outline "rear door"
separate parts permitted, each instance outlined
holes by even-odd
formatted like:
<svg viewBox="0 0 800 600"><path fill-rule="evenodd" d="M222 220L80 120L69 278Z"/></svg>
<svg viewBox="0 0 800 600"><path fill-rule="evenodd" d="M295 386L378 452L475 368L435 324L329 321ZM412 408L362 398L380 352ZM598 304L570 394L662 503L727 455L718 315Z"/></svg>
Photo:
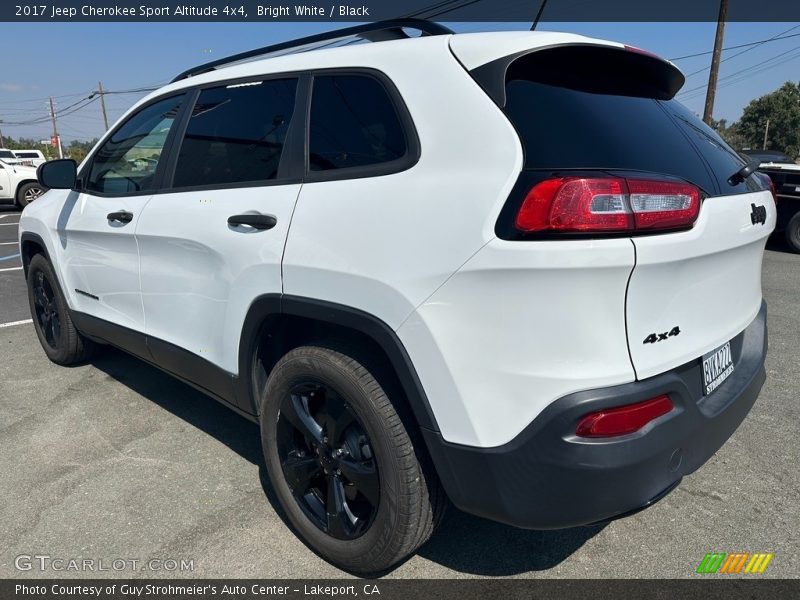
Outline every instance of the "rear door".
<svg viewBox="0 0 800 600"><path fill-rule="evenodd" d="M294 107L300 97L297 77L284 77L215 84L199 89L181 140L177 141L172 165L171 186L163 193L154 196L141 218L136 231L141 257L141 285L149 347L155 360L168 369L191 378L212 391L219 382L213 378L206 381L203 373L181 373L190 363L175 348L192 354L235 374L238 369L238 347L244 316L256 295L282 292L281 259L290 221L301 183L293 174L288 149L296 127L302 144L303 110Z"/></svg>
<svg viewBox="0 0 800 600"><path fill-rule="evenodd" d="M696 359L723 345L745 329L758 313L762 302L761 275L763 252L768 237L775 227L776 213L774 199L756 175L732 185L729 180L744 164L740 157L710 128L683 106L673 101L662 106L688 140L709 171L715 187L703 201L697 222L690 231L657 236L643 236L632 239L636 249L636 265L629 284L627 299L627 315L630 351L638 377L645 378ZM664 339L661 333L680 332Z"/></svg>
<svg viewBox="0 0 800 600"><path fill-rule="evenodd" d="M503 65L504 71L484 65L472 73L490 94L497 88L485 79L499 72L505 76L504 94L493 94L519 132L525 148L525 176L538 173L538 178L589 177L681 181L698 188L701 202L697 219L680 230L632 231L629 239L635 250L635 264L629 279L624 307L630 357L638 379L649 377L699 358L735 337L756 317L761 304L761 264L765 243L775 224L775 204L767 183L757 173L737 182L735 175L746 163L711 129L673 98L683 79L671 64L636 50L570 45L536 51ZM649 210L664 212L675 197L649 192ZM623 201L635 205L635 192ZM576 232L573 237L604 237ZM623 231L604 236L621 238Z"/></svg>

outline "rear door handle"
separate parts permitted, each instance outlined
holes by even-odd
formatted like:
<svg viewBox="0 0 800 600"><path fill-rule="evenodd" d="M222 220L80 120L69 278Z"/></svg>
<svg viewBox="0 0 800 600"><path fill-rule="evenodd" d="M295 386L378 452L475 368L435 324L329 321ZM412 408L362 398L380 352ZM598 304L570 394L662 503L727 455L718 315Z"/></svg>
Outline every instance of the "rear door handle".
<svg viewBox="0 0 800 600"><path fill-rule="evenodd" d="M251 214L242 214L238 215L230 216L227 221L229 225L246 225L261 230L267 230L273 228L277 223L277 218L271 215Z"/></svg>
<svg viewBox="0 0 800 600"><path fill-rule="evenodd" d="M107 220L113 222L118 222L124 224L131 222L133 218L133 214L127 211L121 210L123 211L112 212L107 215Z"/></svg>

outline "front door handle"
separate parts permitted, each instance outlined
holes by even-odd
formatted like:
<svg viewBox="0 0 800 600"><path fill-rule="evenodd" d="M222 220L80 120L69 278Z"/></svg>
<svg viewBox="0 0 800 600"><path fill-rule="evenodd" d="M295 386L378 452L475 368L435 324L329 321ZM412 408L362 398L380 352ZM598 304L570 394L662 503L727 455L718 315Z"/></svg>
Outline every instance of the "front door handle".
<svg viewBox="0 0 800 600"><path fill-rule="evenodd" d="M123 211L112 212L107 215L107 220L113 222L118 222L124 224L131 222L133 218L133 214L127 211L121 210Z"/></svg>
<svg viewBox="0 0 800 600"><path fill-rule="evenodd" d="M267 230L273 228L277 224L277 220L273 215L250 214L242 214L238 215L230 216L227 221L229 225L246 225L261 230Z"/></svg>

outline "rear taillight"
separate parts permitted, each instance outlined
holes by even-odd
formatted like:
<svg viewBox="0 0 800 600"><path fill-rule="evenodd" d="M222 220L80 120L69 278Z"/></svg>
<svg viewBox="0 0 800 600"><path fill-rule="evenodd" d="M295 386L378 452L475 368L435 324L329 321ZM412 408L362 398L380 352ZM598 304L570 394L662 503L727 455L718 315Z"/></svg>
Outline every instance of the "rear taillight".
<svg viewBox="0 0 800 600"><path fill-rule="evenodd" d="M777 204L777 191L774 182L771 177L766 174L762 172L756 172L756 176L760 179L763 184L768 187L776 204Z"/></svg>
<svg viewBox="0 0 800 600"><path fill-rule="evenodd" d="M564 177L547 179L538 183L528 192L515 218L515 225L518 230L528 233L535 232L621 232L638 230L651 231L690 228L698 217L700 202L700 191L694 185L679 182L645 179Z"/></svg>
<svg viewBox="0 0 800 600"><path fill-rule="evenodd" d="M577 425L576 432L577 436L590 438L603 437L611 437L629 434L639 430L648 423L670 412L674 407L668 395L661 395L645 401L595 412L584 416Z"/></svg>

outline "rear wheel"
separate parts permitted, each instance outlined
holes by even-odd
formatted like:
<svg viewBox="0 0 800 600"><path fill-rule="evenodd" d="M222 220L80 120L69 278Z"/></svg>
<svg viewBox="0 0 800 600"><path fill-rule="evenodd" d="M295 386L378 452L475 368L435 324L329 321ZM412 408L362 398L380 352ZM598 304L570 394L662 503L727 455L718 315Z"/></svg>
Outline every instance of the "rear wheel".
<svg viewBox="0 0 800 600"><path fill-rule="evenodd" d="M42 254L36 254L31 260L28 270L27 282L29 305L36 332L43 349L50 360L58 364L67 365L85 360L90 354L93 347L92 342L82 337L75 327L68 312L66 302L50 263Z"/></svg>
<svg viewBox="0 0 800 600"><path fill-rule="evenodd" d="M42 185L37 182L31 182L20 186L17 192L17 202L20 207L23 208L41 196L46 190Z"/></svg>
<svg viewBox="0 0 800 600"><path fill-rule="evenodd" d="M261 416L262 441L269 475L277 496L291 523L305 542L328 561L348 571L364 574L380 572L394 565L415 551L431 536L441 504L438 480L420 462L407 429L381 386L364 366L353 358L329 348L306 346L291 351L277 363L262 393Z"/></svg>
<svg viewBox="0 0 800 600"><path fill-rule="evenodd" d="M794 252L800 253L800 211L797 211L789 221L785 230L785 236L788 244Z"/></svg>

